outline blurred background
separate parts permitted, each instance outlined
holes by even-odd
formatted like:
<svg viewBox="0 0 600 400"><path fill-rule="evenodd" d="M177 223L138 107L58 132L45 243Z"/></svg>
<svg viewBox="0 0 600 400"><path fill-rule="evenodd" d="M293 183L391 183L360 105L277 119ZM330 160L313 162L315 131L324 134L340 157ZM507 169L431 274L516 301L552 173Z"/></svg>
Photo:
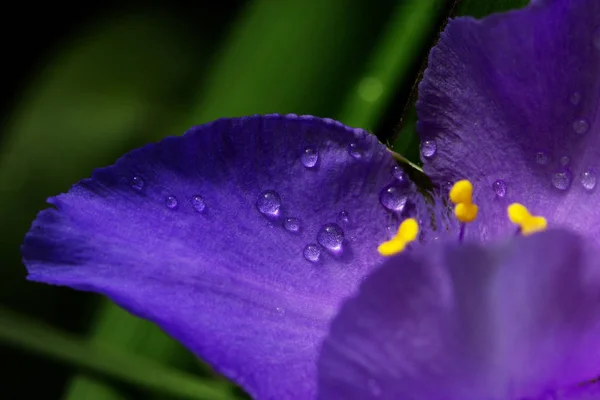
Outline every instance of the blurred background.
<svg viewBox="0 0 600 400"><path fill-rule="evenodd" d="M3 9L2 40L3 58L0 146L0 266L0 353L2 398L89 400L156 399L234 399L247 397L151 324L133 317L96 295L26 282L18 247L37 211L45 207L45 198L65 191L78 180L90 176L92 169L112 164L122 153L165 136L182 134L188 127L218 118L263 113L293 113L335 118L350 126L369 129L400 153L418 164L418 142L415 136L415 89L429 50L449 17L460 15L482 16L527 4L526 0L274 0L172 2L127 0L98 3L11 3Z"/></svg>

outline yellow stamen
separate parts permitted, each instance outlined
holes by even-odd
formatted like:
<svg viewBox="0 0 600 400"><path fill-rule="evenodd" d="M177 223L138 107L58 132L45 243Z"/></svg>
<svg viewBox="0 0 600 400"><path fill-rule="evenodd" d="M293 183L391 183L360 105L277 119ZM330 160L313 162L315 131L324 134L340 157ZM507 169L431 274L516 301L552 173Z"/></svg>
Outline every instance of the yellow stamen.
<svg viewBox="0 0 600 400"><path fill-rule="evenodd" d="M473 186L469 180L460 180L453 185L449 195L451 200L456 206L454 212L456 217L460 222L465 223L473 222L476 218L478 213L478 206L472 203Z"/></svg>
<svg viewBox="0 0 600 400"><path fill-rule="evenodd" d="M511 222L519 226L523 236L527 236L537 232L545 230L547 227L547 221L544 217L531 215L528 209L520 203L513 203L507 208L508 216Z"/></svg>
<svg viewBox="0 0 600 400"><path fill-rule="evenodd" d="M390 240L385 242L378 246L379 253L384 256L391 256L399 253L403 251L409 243L415 241L418 235L419 229L417 221L411 217L402 222L395 236Z"/></svg>

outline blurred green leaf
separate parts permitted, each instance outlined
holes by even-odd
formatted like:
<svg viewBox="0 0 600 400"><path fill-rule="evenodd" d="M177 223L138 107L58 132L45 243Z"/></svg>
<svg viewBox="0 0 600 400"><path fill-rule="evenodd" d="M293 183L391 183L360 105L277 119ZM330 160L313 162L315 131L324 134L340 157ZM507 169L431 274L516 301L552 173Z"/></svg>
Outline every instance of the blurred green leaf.
<svg viewBox="0 0 600 400"><path fill-rule="evenodd" d="M472 16L478 18L484 17L493 13L502 12L523 7L529 3L529 0L488 0L484 1L478 0L462 0L458 2L457 15L464 16Z"/></svg>
<svg viewBox="0 0 600 400"><path fill-rule="evenodd" d="M159 393L183 399L214 400L231 400L230 386L212 382L208 383L195 375L168 368L154 361L109 347L97 345L72 335L57 330L47 325L34 321L0 306L0 341L15 346L83 368Z"/></svg>

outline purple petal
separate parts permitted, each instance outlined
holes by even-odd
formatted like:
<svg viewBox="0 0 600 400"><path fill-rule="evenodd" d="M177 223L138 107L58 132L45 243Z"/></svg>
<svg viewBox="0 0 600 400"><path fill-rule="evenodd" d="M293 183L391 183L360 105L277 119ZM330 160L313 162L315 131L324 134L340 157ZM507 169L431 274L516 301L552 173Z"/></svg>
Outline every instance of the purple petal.
<svg viewBox="0 0 600 400"><path fill-rule="evenodd" d="M76 184L69 192L48 200L57 207L41 211L26 237L22 252L31 280L105 294L133 314L149 319L259 398L282 399L293 393L299 399L315 395L317 348L342 300L354 291L363 277L382 262L376 247L387 238L386 228L393 216L379 204L379 191L394 180L391 171L395 164L385 147L373 136L360 129L350 129L334 121L308 117L270 115L223 120L191 129L182 137L171 137L126 154L113 166L95 171L92 178ZM347 217L336 222L341 211Z"/></svg>
<svg viewBox="0 0 600 400"><path fill-rule="evenodd" d="M457 18L449 23L438 44L431 52L428 67L419 88L418 115L425 172L439 183L467 178L475 185L475 201L483 205L480 220L473 225L482 237L504 235L512 229L506 218L506 206L513 202L524 203L533 213L546 216L551 224L568 226L582 232L593 234L600 241L600 212L597 206L599 191L595 181L600 179L600 4L598 0L547 0L536 2L525 9L491 16L480 21L469 18Z"/></svg>
<svg viewBox="0 0 600 400"><path fill-rule="evenodd" d="M475 244L432 246L417 248L391 259L365 281L357 297L347 301L332 325L330 334L324 343L319 364L319 399L382 399L507 400L536 399L545 393L591 380L600 372L600 304L599 300L600 276L597 259L592 258L580 239L572 233L554 230L527 237L516 237L507 242L485 246Z"/></svg>

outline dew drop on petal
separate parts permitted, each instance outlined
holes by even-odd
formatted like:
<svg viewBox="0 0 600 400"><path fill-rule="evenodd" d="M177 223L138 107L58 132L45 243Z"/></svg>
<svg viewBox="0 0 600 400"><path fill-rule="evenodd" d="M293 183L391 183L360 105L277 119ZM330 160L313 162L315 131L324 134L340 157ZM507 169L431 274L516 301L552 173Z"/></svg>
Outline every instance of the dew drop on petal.
<svg viewBox="0 0 600 400"><path fill-rule="evenodd" d="M586 190L591 191L595 188L597 180L596 175L593 171L588 170L588 171L583 172L581 176L581 180L580 180L582 185Z"/></svg>
<svg viewBox="0 0 600 400"><path fill-rule="evenodd" d="M549 157L546 152L541 151L536 153L535 158L536 163L540 165L546 165L549 161Z"/></svg>
<svg viewBox="0 0 600 400"><path fill-rule="evenodd" d="M577 105L580 103L581 99L581 93L576 91L571 95L570 100L573 105Z"/></svg>
<svg viewBox="0 0 600 400"><path fill-rule="evenodd" d="M166 207L170 209L174 209L177 208L178 204L178 202L175 196L171 195L171 196L166 197L165 202Z"/></svg>
<svg viewBox="0 0 600 400"><path fill-rule="evenodd" d="M317 239L318 243L327 249L336 252L342 250L342 245L344 238L344 233L341 227L334 223L330 223L322 226L320 230L317 235Z"/></svg>
<svg viewBox="0 0 600 400"><path fill-rule="evenodd" d="M562 166L568 166L570 163L570 157L566 156L562 156L559 161Z"/></svg>
<svg viewBox="0 0 600 400"><path fill-rule="evenodd" d="M552 185L557 189L562 190L566 190L570 187L572 179L570 172L566 171L559 171L561 172L556 172L552 177Z"/></svg>
<svg viewBox="0 0 600 400"><path fill-rule="evenodd" d="M304 258L309 261L313 262L317 262L319 261L321 252L319 246L315 244L308 244L304 249L303 254Z"/></svg>
<svg viewBox="0 0 600 400"><path fill-rule="evenodd" d="M317 164L319 155L317 150L311 147L306 147L303 151L301 155L301 161L303 165L307 168L312 168Z"/></svg>
<svg viewBox="0 0 600 400"><path fill-rule="evenodd" d="M349 215L348 211L344 210L340 211L337 217L337 220L339 224L347 224L349 221Z"/></svg>
<svg viewBox="0 0 600 400"><path fill-rule="evenodd" d="M406 173L404 172L403 168L398 165L394 165L391 172L393 177L398 181L401 182L405 182L407 179Z"/></svg>
<svg viewBox="0 0 600 400"><path fill-rule="evenodd" d="M194 195L193 197L192 195L192 203L193 207L197 212L201 213L205 210L206 206L205 200L204 200L202 196L198 195Z"/></svg>
<svg viewBox="0 0 600 400"><path fill-rule="evenodd" d="M385 188L381 191L379 196L380 202L382 206L391 211L402 211L406 205L407 199L407 195L403 194L403 190L400 187L392 185Z"/></svg>
<svg viewBox="0 0 600 400"><path fill-rule="evenodd" d="M274 217L279 215L281 204L281 200L280 196L276 191L272 190L266 190L261 193L258 197L256 203L257 209L264 215Z"/></svg>
<svg viewBox="0 0 600 400"><path fill-rule="evenodd" d="M433 140L427 140L422 142L421 143L421 154L426 158L430 158L434 156L436 154L437 150L437 145L435 141Z"/></svg>
<svg viewBox="0 0 600 400"><path fill-rule="evenodd" d="M348 147L348 152L353 158L358 159L362 158L363 154L358 145L356 142L352 142Z"/></svg>
<svg viewBox="0 0 600 400"><path fill-rule="evenodd" d="M573 130L578 134L584 134L589 130L590 126L590 125L587 119L583 118L578 118L580 119L576 119L573 123Z"/></svg>
<svg viewBox="0 0 600 400"><path fill-rule="evenodd" d="M592 35L593 38L592 41L597 50L600 51L600 26L597 26Z"/></svg>
<svg viewBox="0 0 600 400"><path fill-rule="evenodd" d="M505 197L507 190L507 185L505 181L501 180L496 180L493 184L492 186L494 191L497 196L501 198Z"/></svg>
<svg viewBox="0 0 600 400"><path fill-rule="evenodd" d="M284 220L284 227L287 231L292 232L298 232L300 229L300 222L298 218L293 217L289 217Z"/></svg>
<svg viewBox="0 0 600 400"><path fill-rule="evenodd" d="M135 190L139 191L143 190L145 184L144 180L140 177L138 176L134 176L132 179L131 183L131 187Z"/></svg>

